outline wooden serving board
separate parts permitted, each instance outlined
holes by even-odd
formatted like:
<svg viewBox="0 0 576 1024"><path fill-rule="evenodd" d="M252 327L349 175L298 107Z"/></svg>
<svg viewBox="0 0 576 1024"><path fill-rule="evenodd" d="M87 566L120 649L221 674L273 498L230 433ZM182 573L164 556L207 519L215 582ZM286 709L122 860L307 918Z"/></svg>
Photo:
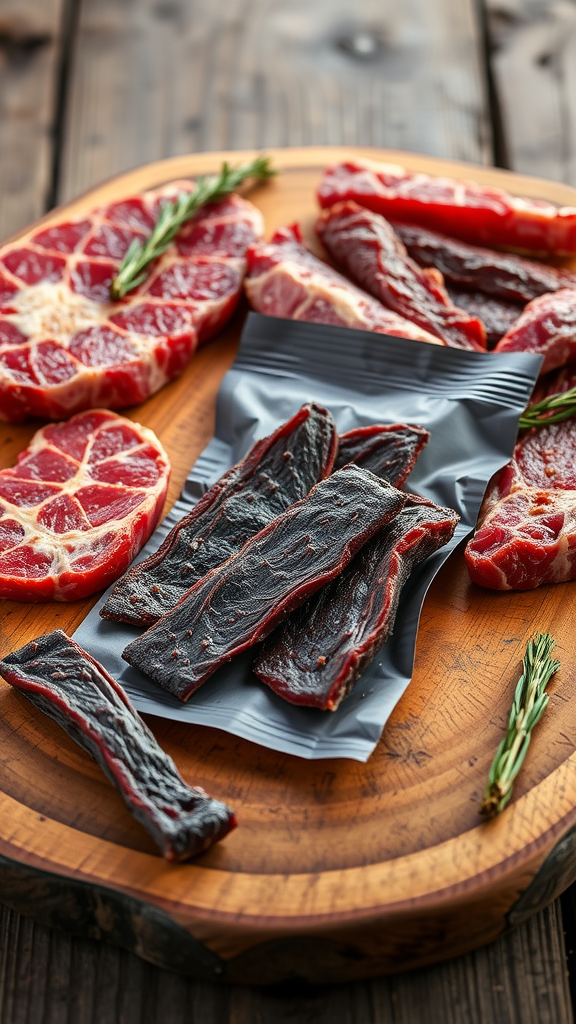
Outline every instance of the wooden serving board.
<svg viewBox="0 0 576 1024"><path fill-rule="evenodd" d="M431 589L422 613L413 681L392 716L368 765L345 760L306 761L267 750L216 730L151 718L147 721L184 776L235 807L240 827L208 854L187 865L166 865L93 761L56 726L0 680L0 902L47 924L118 943L161 965L197 976L266 983L297 976L320 982L353 979L425 964L482 945L546 904L576 878L576 751L574 620L576 583L548 586L526 593L495 594L470 585L460 549L451 557ZM233 360L242 320L241 314L227 332L196 354L186 373L129 415L157 431L174 464L169 503L177 497L187 472L213 432L214 399L222 376ZM495 821L483 824L477 813L491 760L502 735L526 642L535 630L549 630L557 640L562 667L553 682L550 706L536 731L510 807ZM351 151L323 148L273 151L280 177L250 193L266 217L267 229L298 220L310 229L315 213L314 191L324 166ZM239 161L252 154L218 153L174 158L129 172L87 193L64 209L70 215L170 179L218 170L223 158ZM390 151L356 150L362 154L435 173L469 177L525 194L576 206L575 189L505 172ZM0 603L0 656L56 626L72 633L94 602L67 604ZM0 466L12 465L36 426L0 426Z"/></svg>

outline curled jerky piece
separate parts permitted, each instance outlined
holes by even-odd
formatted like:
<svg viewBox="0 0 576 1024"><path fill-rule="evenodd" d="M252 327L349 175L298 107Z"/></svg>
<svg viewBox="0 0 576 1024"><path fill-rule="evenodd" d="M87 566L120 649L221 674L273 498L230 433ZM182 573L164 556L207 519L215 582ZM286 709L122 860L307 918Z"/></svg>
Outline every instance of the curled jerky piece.
<svg viewBox="0 0 576 1024"><path fill-rule="evenodd" d="M354 429L340 436L338 454L334 466L336 470L351 462L355 463L381 477L398 488L402 488L421 451L429 441L429 432L423 427L411 425L395 424L393 425L373 425Z"/></svg>
<svg viewBox="0 0 576 1024"><path fill-rule="evenodd" d="M510 301L524 304L541 295L567 287L576 287L576 273L563 268L558 268L519 256L469 244L443 234L429 230L418 225L393 222L393 226L413 259L423 268L435 268L441 272L447 282L460 288L475 290Z"/></svg>
<svg viewBox="0 0 576 1024"><path fill-rule="evenodd" d="M357 283L386 306L440 338L449 346L485 352L486 346L486 334L481 321L453 305L445 290L434 276L423 270L407 253L406 248L390 224L383 216L363 208L351 200L337 204L324 212L316 223L316 231L330 255Z"/></svg>
<svg viewBox="0 0 576 1024"><path fill-rule="evenodd" d="M336 325L441 344L441 340L385 306L353 284L345 277L312 254L303 243L298 225L278 229L270 242L254 244L247 249L248 273L244 285L248 299L253 308L264 314L296 320Z"/></svg>
<svg viewBox="0 0 576 1024"><path fill-rule="evenodd" d="M58 630L35 640L0 661L0 673L5 680L21 692L40 710L61 726L76 743L93 756L111 782L119 791L130 812L152 836L166 858L171 861L181 861L204 851L228 833L236 824L233 812L224 804L208 796L202 789L188 786L180 776L172 759L163 751L142 719L132 707L123 691L105 669L62 631Z"/></svg>
<svg viewBox="0 0 576 1024"><path fill-rule="evenodd" d="M520 351L541 354L545 357L541 372L544 373L559 368L576 359L576 289L562 289L554 293L543 295L528 304L521 315L496 346L494 352L511 352Z"/></svg>
<svg viewBox="0 0 576 1024"><path fill-rule="evenodd" d="M405 494L352 463L318 484L307 497L293 505L251 540L238 552L193 587L170 613L125 649L122 656L170 692L185 700L220 666L264 637L295 608L337 575L374 533L395 516L406 501Z"/></svg>
<svg viewBox="0 0 576 1024"><path fill-rule="evenodd" d="M392 632L401 591L414 566L446 543L451 538L458 520L456 513L410 495L406 504L393 521L367 543L340 576L309 600L267 639L254 667L255 674L272 689L289 702L334 711L353 687L360 674Z"/></svg>
<svg viewBox="0 0 576 1024"><path fill-rule="evenodd" d="M329 412L316 404L307 404L271 435L257 442L243 460L225 474L172 530L158 550L142 562L131 568L115 587L100 614L105 618L149 626L167 613L196 582L242 547L246 540L257 533L289 506L307 494L312 486L331 472L337 445L335 424Z"/></svg>
<svg viewBox="0 0 576 1024"><path fill-rule="evenodd" d="M569 255L576 253L576 207L557 207L547 201L513 196L501 189L473 182L412 172L402 166L366 160L356 160L337 164L327 169L318 191L318 199L323 208L334 205L337 201L350 199L393 220L422 224L429 228L443 231L469 242L550 254Z"/></svg>

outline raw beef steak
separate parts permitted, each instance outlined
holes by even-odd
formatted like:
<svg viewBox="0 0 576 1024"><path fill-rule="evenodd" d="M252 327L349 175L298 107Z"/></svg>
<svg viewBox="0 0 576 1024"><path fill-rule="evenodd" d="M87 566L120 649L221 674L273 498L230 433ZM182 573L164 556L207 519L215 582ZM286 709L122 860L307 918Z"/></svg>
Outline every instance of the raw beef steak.
<svg viewBox="0 0 576 1024"><path fill-rule="evenodd" d="M481 321L453 305L441 283L428 271L421 269L407 253L406 248L388 221L382 216L349 201L337 204L324 212L316 222L316 231L331 257L354 281L386 306L441 339L449 346L478 351L486 351L486 334Z"/></svg>
<svg viewBox="0 0 576 1024"><path fill-rule="evenodd" d="M168 457L152 431L106 410L92 410L77 415L66 423L50 424L35 434L28 448L21 454L15 467L0 471L0 597L26 601L73 600L85 597L108 585L123 572L155 528L163 508L170 471Z"/></svg>
<svg viewBox="0 0 576 1024"><path fill-rule="evenodd" d="M177 235L173 244L156 263L146 281L123 301L110 302L109 286L132 239L144 239L153 226L163 202L194 187L190 181L173 183L160 189L124 199L80 219L54 223L0 249L0 419L19 422L30 416L58 419L97 405L118 408L141 402L182 371L198 343L208 339L222 327L237 305L245 269L245 247L262 235L262 216L253 205L236 195L202 209Z"/></svg>
<svg viewBox="0 0 576 1024"><path fill-rule="evenodd" d="M544 360L541 372L545 373L563 366L576 359L576 289L563 288L553 293L543 295L528 304L518 319L507 332L494 349L495 352L529 352L544 355Z"/></svg>
<svg viewBox="0 0 576 1024"><path fill-rule="evenodd" d="M360 159L337 164L327 169L317 193L321 207L326 208L341 200L351 199L366 207L391 219L417 224L452 235L471 243L556 255L576 255L576 207L558 207L546 201L514 196L499 188L484 186L468 180L436 176L411 171L403 166Z"/></svg>
<svg viewBox="0 0 576 1024"><path fill-rule="evenodd" d="M476 583L497 590L524 590L536 587L543 583L560 582L576 578L576 423L573 419L528 431L517 441L511 462L495 475L489 485L480 513L476 533L467 545L465 555L470 578ZM549 394L567 390L576 385L576 368L571 367L547 379L533 399L537 401Z"/></svg>
<svg viewBox="0 0 576 1024"><path fill-rule="evenodd" d="M439 344L444 344L441 340L384 306L315 256L304 246L298 226L279 229L269 243L255 243L247 249L248 274L244 289L253 308L264 314L289 319L343 326Z"/></svg>

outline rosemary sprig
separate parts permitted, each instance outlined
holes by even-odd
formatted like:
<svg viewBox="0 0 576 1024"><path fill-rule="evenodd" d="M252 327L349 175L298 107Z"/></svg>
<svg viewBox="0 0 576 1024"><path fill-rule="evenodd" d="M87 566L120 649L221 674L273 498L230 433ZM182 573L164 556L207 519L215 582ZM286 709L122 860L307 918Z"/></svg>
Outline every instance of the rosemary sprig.
<svg viewBox="0 0 576 1024"><path fill-rule="evenodd" d="M249 164L231 167L225 161L219 174L214 176L204 176L198 179L194 190L190 193L181 193L176 199L165 202L150 236L143 242L133 240L110 287L110 295L113 300L121 299L146 279L150 263L164 253L181 227L202 205L220 200L234 191L249 178L260 180L266 179L277 173L271 166L269 157L259 156Z"/></svg>
<svg viewBox="0 0 576 1024"><path fill-rule="evenodd" d="M576 387L564 392L554 394L527 408L519 419L519 429L527 429L531 427L537 427L561 422L576 415Z"/></svg>
<svg viewBox="0 0 576 1024"><path fill-rule="evenodd" d="M523 661L523 672L517 684L509 717L507 733L498 749L490 770L487 789L480 807L480 813L487 818L495 817L507 804L512 794L513 783L521 768L529 746L532 732L548 704L549 696L545 691L548 682L560 666L560 662L550 657L556 643L548 633L534 635L528 644Z"/></svg>

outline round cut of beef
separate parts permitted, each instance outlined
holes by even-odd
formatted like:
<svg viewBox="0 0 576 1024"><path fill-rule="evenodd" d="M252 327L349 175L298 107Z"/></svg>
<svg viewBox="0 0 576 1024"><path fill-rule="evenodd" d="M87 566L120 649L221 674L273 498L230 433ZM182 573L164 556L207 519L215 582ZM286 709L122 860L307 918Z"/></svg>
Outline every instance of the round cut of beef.
<svg viewBox="0 0 576 1024"><path fill-rule="evenodd" d="M241 292L247 246L262 236L262 214L249 202L236 194L202 208L181 230L168 250L155 262L147 279L122 301L110 301L109 287L131 242L147 238L164 203L195 186L188 180L121 200L80 219L51 223L0 249L0 419L19 423L30 416L59 420L89 407L119 408L141 402L182 371L198 344L212 337L232 315Z"/></svg>
<svg viewBox="0 0 576 1024"><path fill-rule="evenodd" d="M170 472L168 456L152 431L107 410L93 410L80 413L65 423L51 423L36 433L14 467L0 470L0 597L26 601L81 599L110 584L122 574L155 528L164 504Z"/></svg>

